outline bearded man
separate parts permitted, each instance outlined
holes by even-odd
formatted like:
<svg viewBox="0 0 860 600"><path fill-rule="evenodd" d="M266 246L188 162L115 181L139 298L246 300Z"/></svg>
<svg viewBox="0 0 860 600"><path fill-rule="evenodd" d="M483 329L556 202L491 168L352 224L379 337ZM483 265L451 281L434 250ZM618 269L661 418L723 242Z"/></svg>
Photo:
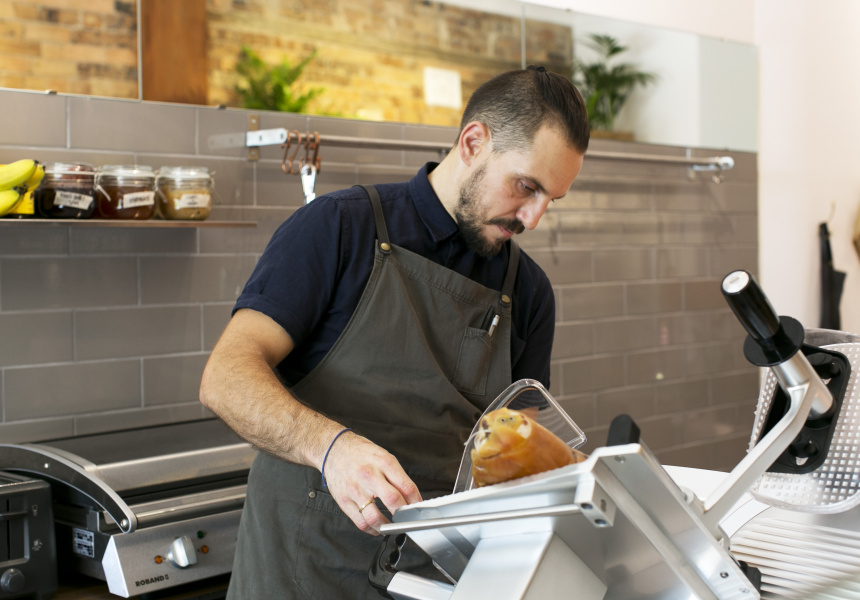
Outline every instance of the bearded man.
<svg viewBox="0 0 860 600"><path fill-rule="evenodd" d="M427 163L410 182L347 189L322 196L296 211L273 236L234 307L233 315L205 368L199 398L241 436L261 450L251 470L228 597L234 600L255 598L378 599L378 592L368 583L367 570L379 545L378 528L401 506L452 491L465 441L486 407L514 380L533 378L548 388L555 317L554 297L548 277L510 238L536 226L552 201L565 195L580 171L590 136L583 98L568 79L536 66L501 74L479 87L467 103L456 144L439 164ZM426 558L416 552L400 562L421 569Z"/></svg>

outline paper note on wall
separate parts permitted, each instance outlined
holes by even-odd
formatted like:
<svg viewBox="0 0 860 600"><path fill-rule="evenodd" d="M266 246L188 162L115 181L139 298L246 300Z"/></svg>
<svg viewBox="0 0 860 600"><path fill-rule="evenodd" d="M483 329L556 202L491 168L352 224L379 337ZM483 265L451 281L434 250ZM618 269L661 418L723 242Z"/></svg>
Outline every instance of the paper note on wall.
<svg viewBox="0 0 860 600"><path fill-rule="evenodd" d="M457 109L462 109L462 98L461 79L458 71L431 67L424 67L424 96L426 105Z"/></svg>

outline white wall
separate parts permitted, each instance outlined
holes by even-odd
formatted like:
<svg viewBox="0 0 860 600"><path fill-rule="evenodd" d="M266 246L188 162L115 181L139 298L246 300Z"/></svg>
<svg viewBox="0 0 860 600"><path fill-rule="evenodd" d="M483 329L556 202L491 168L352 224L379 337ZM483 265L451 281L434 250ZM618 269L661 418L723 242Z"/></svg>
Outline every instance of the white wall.
<svg viewBox="0 0 860 600"><path fill-rule="evenodd" d="M835 268L847 272L846 289L841 301L842 329L860 333L860 261L850 242L860 196L860 78L856 75L860 54L860 3L856 0L707 0L528 0L535 3L755 44L759 55L759 109L758 113L760 280L778 313L797 317L807 327L818 326L820 299L817 224L829 219Z"/></svg>
<svg viewBox="0 0 860 600"><path fill-rule="evenodd" d="M830 218L831 241L836 269L847 272L846 289L841 302L842 329L860 333L860 261L850 242L860 194L860 83L856 74L860 55L860 3L853 0L830 0L815 3L804 0L756 0L756 41L760 51L760 246L760 261L763 283L778 311L798 317L801 322L818 325L819 298L819 254L817 244L817 224Z"/></svg>

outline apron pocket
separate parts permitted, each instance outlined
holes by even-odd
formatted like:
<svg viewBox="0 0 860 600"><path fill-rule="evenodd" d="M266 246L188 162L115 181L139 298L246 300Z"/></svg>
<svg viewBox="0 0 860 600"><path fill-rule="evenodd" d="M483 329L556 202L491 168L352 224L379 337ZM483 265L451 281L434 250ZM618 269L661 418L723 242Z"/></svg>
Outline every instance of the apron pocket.
<svg viewBox="0 0 860 600"><path fill-rule="evenodd" d="M485 395L492 354L492 339L484 329L467 327L464 332L460 347L452 382L456 389L464 393Z"/></svg>
<svg viewBox="0 0 860 600"><path fill-rule="evenodd" d="M300 547L294 566L294 581L305 597L314 600L330 600L334 598L349 598L359 600L378 600L381 596L368 582L368 570L382 538L361 532L342 511L329 493L318 489L308 489L308 499L301 516ZM388 516L387 510L382 512Z"/></svg>

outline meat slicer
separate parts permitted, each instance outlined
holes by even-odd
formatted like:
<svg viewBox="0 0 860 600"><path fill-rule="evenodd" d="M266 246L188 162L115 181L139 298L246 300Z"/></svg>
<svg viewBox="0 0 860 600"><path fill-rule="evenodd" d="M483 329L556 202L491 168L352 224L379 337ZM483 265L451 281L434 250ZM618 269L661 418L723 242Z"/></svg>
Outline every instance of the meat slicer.
<svg viewBox="0 0 860 600"><path fill-rule="evenodd" d="M806 330L792 317L778 316L751 274L737 270L724 278L721 292L748 332L743 351L750 362L767 370L761 387L748 454L730 473L662 466L639 437L638 428L628 416L617 417L611 426L607 445L594 451L585 462L508 482L477 488L472 486L468 443L454 493L401 508L381 530L386 537L369 571L370 582L385 596L399 600L524 600L559 598L586 600L750 600L762 598L860 599L860 401L855 374L860 366L860 337L838 331ZM514 408L524 393L529 406L539 406L538 420L574 446L585 440L575 425L538 382L523 380L501 395L488 411L502 404ZM426 552L443 577L433 580L396 569L407 538Z"/></svg>

